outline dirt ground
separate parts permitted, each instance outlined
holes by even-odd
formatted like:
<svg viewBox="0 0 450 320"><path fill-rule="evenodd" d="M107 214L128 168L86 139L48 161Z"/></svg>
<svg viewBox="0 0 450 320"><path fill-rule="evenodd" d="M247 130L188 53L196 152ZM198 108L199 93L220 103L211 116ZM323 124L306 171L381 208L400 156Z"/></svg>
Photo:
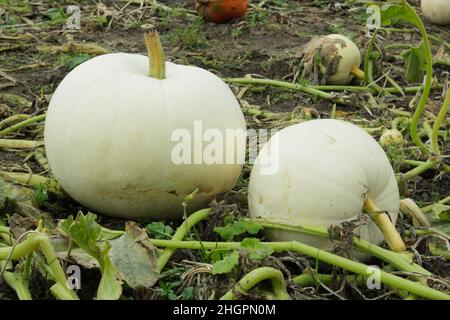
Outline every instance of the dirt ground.
<svg viewBox="0 0 450 320"><path fill-rule="evenodd" d="M137 1L91 1L77 0L52 1L0 0L0 120L16 114L40 115L45 112L50 98L59 83L71 69L95 55L107 52L123 52L147 54L139 26L144 23L154 24L158 28L168 60L179 64L194 65L208 70L223 78L251 76L293 82L299 67L303 46L314 36L336 33L347 35L357 43L363 54L369 40L365 28L366 15L364 1L287 1L277 0L253 1L245 17L221 25L205 22L195 15L195 1L161 0L157 2L176 10L166 10ZM377 95L366 92L335 92L338 97L346 97L346 105L335 104L334 100L324 100L304 93L265 86L247 88L230 83L233 92L240 98L249 128L279 128L311 118L329 118L332 112L336 118L345 119L368 129L378 141L382 132L397 115L396 111L413 112L409 104L414 94ZM209 273L199 273L188 282L180 276L186 272L201 267L200 252L180 250L171 258L170 267L155 288L143 290L124 289L124 296L137 299L154 299L169 298L182 293L185 287L195 286L191 298L200 299L216 298L227 291L244 274L257 266L274 266L288 273L299 274L310 266L314 267L314 262L296 254L276 254L261 262L243 261L241 269L225 275L213 276ZM420 34L409 30L384 32L378 42L385 54L375 69L376 78L386 72L402 87L418 85L406 82L404 75L404 63L398 57L404 49L401 45L387 49L385 45L416 43L420 42ZM220 240L213 230L214 226L223 225L224 211L231 212L236 216L245 216L247 212L247 187L251 165L246 165L237 186L222 198L218 198L215 217L199 225L197 232L203 240ZM401 197L411 197L421 206L426 206L450 195L450 177L441 170L429 170L401 185ZM374 293L356 289L337 278L330 288L316 287L301 288L290 282L287 289L293 299L336 299L340 297L348 299L397 299L388 289ZM0 171L29 172L50 176L46 166L39 162L39 157L45 154L42 147L33 151L4 149L0 151ZM401 148L386 150L396 172L406 172L413 169L404 159L427 160L412 144L406 126L402 130L408 143ZM450 280L450 263L444 259L431 256L426 247L419 244L416 248L424 266L448 284ZM86 209L66 197L43 204L40 209L51 213L56 220ZM450 40L450 27L426 25L428 33L432 36L433 53L450 60L444 42ZM69 30L66 26L66 6L75 4L81 8L81 30ZM43 122L7 136L19 139L43 140ZM48 281L36 271L31 286L33 297L52 298L48 291ZM442 89L434 89L426 106L426 112L436 115L443 101ZM100 275L98 271L85 271L93 286L80 292L80 297L86 299L93 298ZM443 130L443 162L450 165L449 152L450 122L447 117ZM437 63L434 67L434 84L446 83L450 66ZM99 216L98 222L104 226L121 230L126 221ZM0 299L15 299L14 292L4 284L0 284ZM412 222L409 217L401 217L398 229L405 231L411 228ZM341 269L323 266L322 271L342 275ZM419 239L410 237L408 245L414 244ZM419 10L418 1L409 1ZM150 221L138 221L143 227ZM179 223L168 222L175 229ZM258 292L254 292L248 297L258 297Z"/></svg>

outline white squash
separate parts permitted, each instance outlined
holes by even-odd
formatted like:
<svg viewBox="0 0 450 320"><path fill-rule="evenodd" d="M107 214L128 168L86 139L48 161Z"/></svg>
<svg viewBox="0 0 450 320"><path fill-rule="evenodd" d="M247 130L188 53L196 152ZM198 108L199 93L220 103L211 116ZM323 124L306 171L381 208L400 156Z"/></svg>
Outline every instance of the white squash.
<svg viewBox="0 0 450 320"><path fill-rule="evenodd" d="M450 25L450 0L421 0L421 6L422 12L426 19L431 22L435 24L442 25Z"/></svg>
<svg viewBox="0 0 450 320"><path fill-rule="evenodd" d="M355 75L359 78L363 78L364 74L359 68L361 61L361 54L355 43L345 36L338 34L332 34L318 38L314 38L306 46L304 54L304 59L303 63L307 73L312 73L316 72L314 64L319 63L321 76L326 84L335 85L344 85L349 83ZM319 54L320 59L316 58Z"/></svg>
<svg viewBox="0 0 450 320"><path fill-rule="evenodd" d="M399 193L394 172L383 150L371 136L359 127L344 121L327 119L308 121L285 128L273 136L260 152L251 173L248 196L250 213L252 217L287 223L327 227L360 217L365 203L366 196L374 202L380 209L388 212L391 220L395 225L399 208ZM284 230L267 229L268 239L276 241L286 241L297 240L326 250L331 249L331 243L328 239ZM375 223L371 222L354 231L364 239L377 244L385 238Z"/></svg>
<svg viewBox="0 0 450 320"><path fill-rule="evenodd" d="M181 141L171 141L171 136L175 129L187 129L194 140L194 121L202 121L203 132L211 127L224 134L227 129L246 131L245 120L238 102L226 84L214 74L196 67L164 62L164 57L157 33L148 32L145 36L149 51L152 77L148 75L149 57L136 54L119 53L102 55L85 62L70 72L59 85L51 99L45 124L45 148L51 170L63 189L73 198L87 207L107 215L130 218L142 216L167 219L180 218L183 212L182 202L186 196L198 188L198 193L187 207L193 210L208 204L212 196L231 190L242 170L242 163L222 164L174 164L171 157L172 149ZM225 145L223 154L245 152L245 138L232 145Z"/></svg>

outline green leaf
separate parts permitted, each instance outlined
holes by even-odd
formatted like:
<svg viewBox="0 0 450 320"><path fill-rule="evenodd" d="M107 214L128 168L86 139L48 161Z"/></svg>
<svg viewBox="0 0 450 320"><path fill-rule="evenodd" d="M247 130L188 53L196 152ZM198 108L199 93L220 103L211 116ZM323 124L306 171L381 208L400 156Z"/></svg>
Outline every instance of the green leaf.
<svg viewBox="0 0 450 320"><path fill-rule="evenodd" d="M108 254L111 248L111 244L104 242L102 247L100 251L100 260L99 260L101 267L102 275L99 286L97 292L97 300L115 300L119 299L122 293L122 282L120 276L115 267L112 263Z"/></svg>
<svg viewBox="0 0 450 320"><path fill-rule="evenodd" d="M381 26L389 26L394 25L400 21L406 22L415 25L418 23L417 18L414 11L408 6L404 4L384 4L381 8Z"/></svg>
<svg viewBox="0 0 450 320"><path fill-rule="evenodd" d="M145 231L139 228L137 224L133 222L127 222L125 229L125 233L119 238L110 241L112 248L109 254L112 262L123 280L132 288L138 288L140 287L149 288L153 286L159 278L159 273L157 265L157 260L155 250Z"/></svg>
<svg viewBox="0 0 450 320"><path fill-rule="evenodd" d="M228 273L232 270L238 265L239 259L239 255L240 257L239 251L233 251L230 253L223 259L214 263L213 266L212 274L223 274Z"/></svg>
<svg viewBox="0 0 450 320"><path fill-rule="evenodd" d="M184 288L182 294L182 298L183 300L187 300L192 299L194 290L195 289L191 286L189 287Z"/></svg>
<svg viewBox="0 0 450 320"><path fill-rule="evenodd" d="M153 222L149 224L148 224L146 228L148 233L151 238L164 239L171 239L172 235L173 235L174 231L172 227L168 225L166 225L162 222Z"/></svg>
<svg viewBox="0 0 450 320"><path fill-rule="evenodd" d="M408 82L417 82L425 70L426 66L426 47L422 41L418 47L413 47L405 51L403 55L405 63L406 75Z"/></svg>
<svg viewBox="0 0 450 320"><path fill-rule="evenodd" d="M96 243L99 238L101 227L96 221L96 215L92 213L85 215L80 211L74 221L72 216L70 216L59 224L61 228L77 245L99 261L100 263L100 250Z"/></svg>
<svg viewBox="0 0 450 320"><path fill-rule="evenodd" d="M434 224L433 227L434 228L444 233L445 233L450 236L450 223L443 222L443 223Z"/></svg>
<svg viewBox="0 0 450 320"><path fill-rule="evenodd" d="M50 8L43 13L43 15L49 18L50 20L49 24L54 25L62 24L66 23L67 17L67 15L62 8Z"/></svg>
<svg viewBox="0 0 450 320"><path fill-rule="evenodd" d="M228 241L232 240L236 236L244 233L248 233L254 235L258 233L262 229L261 225L255 222L247 221L243 220L239 220L229 225L222 227L214 227L214 231L220 235L224 240Z"/></svg>
<svg viewBox="0 0 450 320"><path fill-rule="evenodd" d="M432 205L432 210L433 216L432 214L432 219L438 221L449 221L450 223L450 206L442 204L437 203Z"/></svg>
<svg viewBox="0 0 450 320"><path fill-rule="evenodd" d="M35 187L34 200L37 206L40 206L48 202L48 187L50 187L46 184L40 184Z"/></svg>
<svg viewBox="0 0 450 320"><path fill-rule="evenodd" d="M255 238L246 238L241 242L240 247L246 251L250 260L260 260L265 258L273 253L273 249L261 243L259 239Z"/></svg>
<svg viewBox="0 0 450 320"><path fill-rule="evenodd" d="M92 56L88 54L80 54L69 59L65 64L65 65L68 70L72 70L73 69L84 62L92 58Z"/></svg>

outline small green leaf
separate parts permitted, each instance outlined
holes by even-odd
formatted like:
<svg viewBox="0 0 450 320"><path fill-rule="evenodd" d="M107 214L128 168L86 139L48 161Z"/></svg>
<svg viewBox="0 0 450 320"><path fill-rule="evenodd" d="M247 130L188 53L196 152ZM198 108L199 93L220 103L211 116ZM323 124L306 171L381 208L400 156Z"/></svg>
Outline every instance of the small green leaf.
<svg viewBox="0 0 450 320"><path fill-rule="evenodd" d="M99 286L97 292L97 300L115 300L119 299L122 293L122 282L118 273L115 267L112 263L108 254L111 248L111 244L104 242L102 247L100 251L100 260L99 260L101 267L102 275Z"/></svg>
<svg viewBox="0 0 450 320"><path fill-rule="evenodd" d="M48 202L48 185L46 184L40 184L35 187L34 200L36 205L39 206L40 206Z"/></svg>
<svg viewBox="0 0 450 320"><path fill-rule="evenodd" d="M212 274L223 274L228 273L232 270L238 265L239 259L239 255L240 257L239 251L233 251L230 253L223 259L214 263L213 266Z"/></svg>
<svg viewBox="0 0 450 320"><path fill-rule="evenodd" d="M194 290L195 289L191 286L189 287L184 288L182 294L182 298L183 300L187 300L192 299Z"/></svg>
<svg viewBox="0 0 450 320"><path fill-rule="evenodd" d="M450 236L450 223L447 223L443 222L443 223L434 224L433 227L434 228L444 233L445 233Z"/></svg>
<svg viewBox="0 0 450 320"><path fill-rule="evenodd" d="M432 205L432 214L433 212L432 218L433 220L442 221L449 221L450 223L449 215L450 217L450 206L437 203Z"/></svg>
<svg viewBox="0 0 450 320"><path fill-rule="evenodd" d="M62 8L50 8L43 13L43 15L49 18L50 20L49 24L54 25L62 24L66 23L67 17L67 15Z"/></svg>
<svg viewBox="0 0 450 320"><path fill-rule="evenodd" d="M243 220L239 220L229 225L222 227L217 227L213 230L220 235L224 240L228 241L232 240L236 236L244 233L248 233L254 235L258 233L262 229L261 225L255 222L247 221Z"/></svg>
<svg viewBox="0 0 450 320"><path fill-rule="evenodd" d="M79 65L92 58L92 56L88 54L80 54L69 59L65 64L65 65L68 70L72 70L73 69Z"/></svg>
<svg viewBox="0 0 450 320"><path fill-rule="evenodd" d="M245 238L241 243L240 247L246 251L250 260L260 260L269 256L273 253L273 249L261 243L259 239L255 238Z"/></svg>
<svg viewBox="0 0 450 320"><path fill-rule="evenodd" d="M71 215L60 224L61 229L81 248L95 258L100 261L100 250L96 243L99 238L101 227L96 221L96 215L92 213L85 215L80 211L74 221Z"/></svg>
<svg viewBox="0 0 450 320"><path fill-rule="evenodd" d="M172 227L168 225L166 225L162 222L153 222L149 224L148 224L146 228L148 233L151 238L162 239L169 239L173 236L174 231Z"/></svg>
<svg viewBox="0 0 450 320"><path fill-rule="evenodd" d="M417 82L420 78L424 71L426 67L426 47L423 42L417 47L413 47L405 51L403 55L405 63L406 75L408 82Z"/></svg>

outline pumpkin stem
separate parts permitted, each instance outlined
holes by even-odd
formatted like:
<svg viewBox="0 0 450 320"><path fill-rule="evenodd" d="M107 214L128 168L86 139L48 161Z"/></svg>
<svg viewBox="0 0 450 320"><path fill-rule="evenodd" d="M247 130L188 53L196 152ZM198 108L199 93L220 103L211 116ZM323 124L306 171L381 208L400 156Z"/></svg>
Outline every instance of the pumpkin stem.
<svg viewBox="0 0 450 320"><path fill-rule="evenodd" d="M156 29L156 27L150 24L146 24L141 26L141 28L144 32L144 38L148 53L149 63L149 76L158 79L165 79L166 75L165 64L165 56L164 52L159 35Z"/></svg>
<svg viewBox="0 0 450 320"><path fill-rule="evenodd" d="M354 66L351 70L351 74L356 77L356 78L360 80L364 80L365 79L365 75L364 71L359 68L360 67Z"/></svg>
<svg viewBox="0 0 450 320"><path fill-rule="evenodd" d="M378 208L374 201L368 196L364 204L364 208L370 215L372 219L384 235L387 242L391 250L397 252L402 252L406 251L406 246L391 220L388 214Z"/></svg>

